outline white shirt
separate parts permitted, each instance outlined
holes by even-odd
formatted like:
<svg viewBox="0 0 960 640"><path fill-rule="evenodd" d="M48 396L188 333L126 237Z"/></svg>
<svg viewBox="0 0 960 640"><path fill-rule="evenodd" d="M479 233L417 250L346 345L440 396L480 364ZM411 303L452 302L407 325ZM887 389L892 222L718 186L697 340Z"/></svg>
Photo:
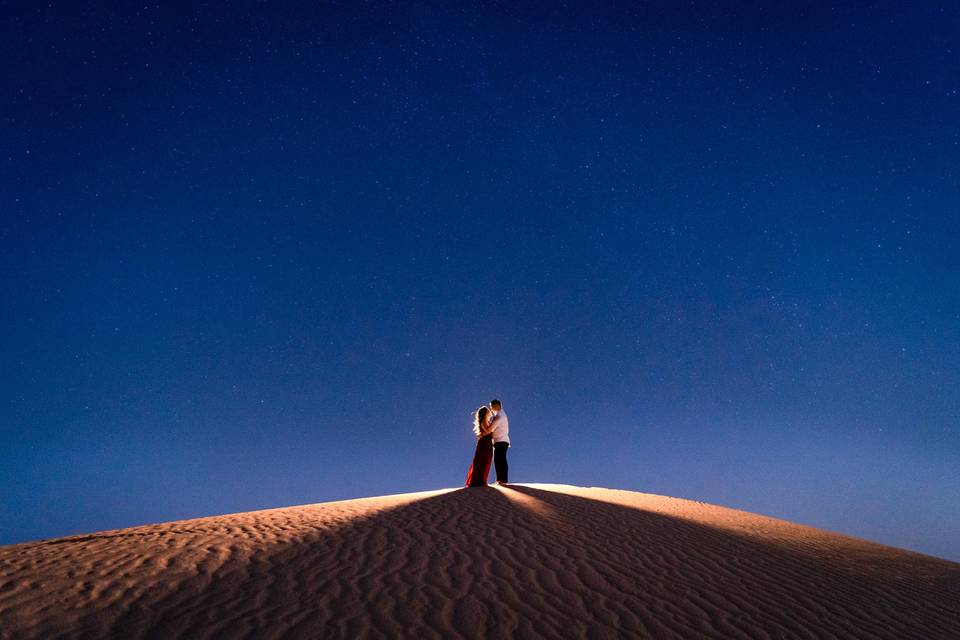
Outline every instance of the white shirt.
<svg viewBox="0 0 960 640"><path fill-rule="evenodd" d="M509 421L506 413L502 409L500 411L494 413L491 423L493 438L493 442L496 443L501 442L510 443L509 432Z"/></svg>

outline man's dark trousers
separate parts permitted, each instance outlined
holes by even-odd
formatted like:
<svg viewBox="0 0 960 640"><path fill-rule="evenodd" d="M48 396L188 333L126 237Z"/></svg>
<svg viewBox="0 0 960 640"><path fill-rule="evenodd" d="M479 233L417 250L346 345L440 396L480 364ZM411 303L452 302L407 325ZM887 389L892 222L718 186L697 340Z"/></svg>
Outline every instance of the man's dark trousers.
<svg viewBox="0 0 960 640"><path fill-rule="evenodd" d="M498 442L494 444L494 463L497 482L502 483L508 483L508 473L507 450L510 445L506 442Z"/></svg>

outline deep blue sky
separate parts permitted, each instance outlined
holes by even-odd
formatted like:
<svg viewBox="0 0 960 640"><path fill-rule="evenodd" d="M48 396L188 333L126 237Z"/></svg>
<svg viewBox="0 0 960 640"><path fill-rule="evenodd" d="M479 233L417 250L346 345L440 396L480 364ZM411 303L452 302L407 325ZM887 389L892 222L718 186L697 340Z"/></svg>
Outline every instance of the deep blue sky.
<svg viewBox="0 0 960 640"><path fill-rule="evenodd" d="M589 4L350 3L211 4L179 9L100 3L3 3L0 13L0 359L0 543L212 514L458 485L472 457L471 410L496 394L512 417L512 479L627 488L729 505L960 560L960 6L844 3L805 8L674 2Z"/></svg>

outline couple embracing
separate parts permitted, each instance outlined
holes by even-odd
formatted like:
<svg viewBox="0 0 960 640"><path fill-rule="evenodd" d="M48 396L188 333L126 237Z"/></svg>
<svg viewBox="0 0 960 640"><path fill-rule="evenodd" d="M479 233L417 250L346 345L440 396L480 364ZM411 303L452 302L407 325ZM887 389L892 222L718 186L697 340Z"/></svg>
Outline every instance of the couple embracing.
<svg viewBox="0 0 960 640"><path fill-rule="evenodd" d="M500 400L493 398L488 406L482 406L476 411L473 430L478 439L474 458L466 479L466 486L471 487L486 486L492 459L495 467L497 482L500 486L508 483L507 451L510 446L509 431L509 422Z"/></svg>

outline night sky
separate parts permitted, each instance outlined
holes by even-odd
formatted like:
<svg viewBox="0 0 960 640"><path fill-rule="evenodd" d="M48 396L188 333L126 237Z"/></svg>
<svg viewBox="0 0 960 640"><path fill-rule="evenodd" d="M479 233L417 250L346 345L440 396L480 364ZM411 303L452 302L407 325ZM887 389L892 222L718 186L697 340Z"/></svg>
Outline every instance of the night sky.
<svg viewBox="0 0 960 640"><path fill-rule="evenodd" d="M960 560L960 6L955 3L847 3L797 8L731 3L358 3L214 3L175 8L127 3L2 3L0 10L0 544L189 517L461 485L473 453L471 412L496 395L511 419L511 480L622 488L718 503Z"/></svg>

